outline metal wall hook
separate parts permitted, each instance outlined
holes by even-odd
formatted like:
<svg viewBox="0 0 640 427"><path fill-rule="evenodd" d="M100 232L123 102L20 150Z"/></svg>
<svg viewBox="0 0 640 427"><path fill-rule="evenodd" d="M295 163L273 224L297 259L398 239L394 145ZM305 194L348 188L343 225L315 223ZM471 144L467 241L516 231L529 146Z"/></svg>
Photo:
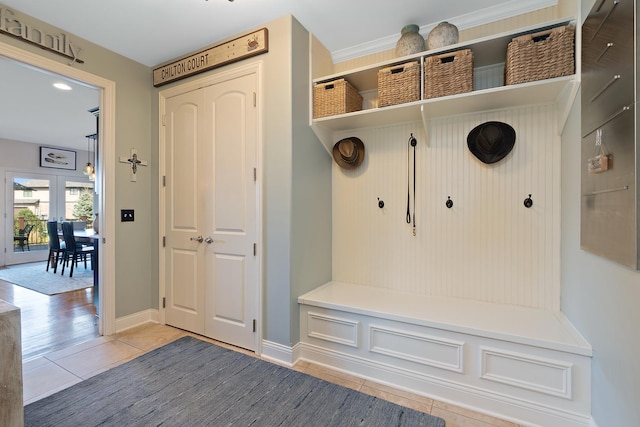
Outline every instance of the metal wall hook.
<svg viewBox="0 0 640 427"><path fill-rule="evenodd" d="M529 196L525 199L523 203L526 208L531 208L533 204L533 200L531 198L531 194L529 194Z"/></svg>
<svg viewBox="0 0 640 427"><path fill-rule="evenodd" d="M445 204L447 208L451 209L453 206L453 202L450 197L449 195Z"/></svg>
<svg viewBox="0 0 640 427"><path fill-rule="evenodd" d="M377 198L378 202L378 206L380 209L384 208L384 201L379 198Z"/></svg>

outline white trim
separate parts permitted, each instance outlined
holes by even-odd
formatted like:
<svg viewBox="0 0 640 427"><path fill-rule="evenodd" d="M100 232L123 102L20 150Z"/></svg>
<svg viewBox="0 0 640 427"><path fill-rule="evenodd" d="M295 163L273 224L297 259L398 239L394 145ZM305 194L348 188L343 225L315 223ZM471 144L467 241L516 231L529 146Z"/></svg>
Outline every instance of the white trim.
<svg viewBox="0 0 640 427"><path fill-rule="evenodd" d="M187 81L172 87L163 90L158 93L159 159L159 195L158 199L159 221L159 238L165 237L165 209L166 199L162 179L166 174L166 159L164 154L166 143L164 136L163 123L166 112L166 99L178 95L250 74L255 74L257 82L257 103L256 108L258 109L256 129L256 166L257 170L256 183L256 244L258 248L257 255L257 281L256 286L257 296L256 319L262 319L263 291L263 256L264 250L262 238L263 232L263 204L262 200L264 175L263 149L264 137L264 123L263 119L264 111L263 61L260 60L222 70L213 71L203 77ZM165 249L160 241L158 256L159 260L159 314L158 319L161 324L166 324L165 309L162 305L163 299L166 295L165 267ZM258 320L255 335L254 346L256 355L262 354L262 322Z"/></svg>
<svg viewBox="0 0 640 427"><path fill-rule="evenodd" d="M324 309L339 311L342 317L347 317L346 313L382 319L468 335L476 336L586 356L592 356L592 347L577 331L562 313L508 304L491 303L467 299L414 294L394 291L394 290L345 282L331 281L298 297L298 303L313 307L313 311L320 312Z"/></svg>
<svg viewBox="0 0 640 427"><path fill-rule="evenodd" d="M119 333L129 329L149 323L158 323L159 314L158 310L154 309L148 309L143 311L142 311L116 319L116 332Z"/></svg>
<svg viewBox="0 0 640 427"><path fill-rule="evenodd" d="M461 30L483 25L500 20L509 18L553 6L557 5L557 0L512 0L512 1L467 14L449 18L448 21L453 23ZM399 36L395 34L390 36L367 42L347 48L330 52L334 63L338 63L368 55L377 53L394 48ZM420 26L420 32L425 38L438 23L433 23Z"/></svg>
<svg viewBox="0 0 640 427"><path fill-rule="evenodd" d="M165 268L165 245L162 240L166 238L165 229L165 215L166 193L163 183L166 175L165 159L165 149L166 145L164 132L166 108L166 96L161 90L158 94L158 126L159 130L158 137L158 225L158 236L159 240L158 251L158 258L159 262L158 267L159 278L158 283L158 301L159 323L166 325L165 312L163 305L166 296L165 291L166 282L164 274Z"/></svg>
<svg viewBox="0 0 640 427"><path fill-rule="evenodd" d="M300 342L293 347L290 347L270 341L262 340L261 345L262 351L261 358L292 368L299 359L300 349Z"/></svg>
<svg viewBox="0 0 640 427"><path fill-rule="evenodd" d="M115 82L104 78L43 57L7 44L0 42L0 56L26 64L30 66L61 75L100 89L100 97L99 106L100 110L99 131L102 142L99 146L99 156L102 160L100 169L101 173L96 179L96 190L99 194L98 211L102 213L99 218L102 239L99 255L99 279L101 294L99 304L100 320L98 324L100 334L105 335L115 334L115 209L105 209L106 206L115 206L115 111L116 87Z"/></svg>
<svg viewBox="0 0 640 427"><path fill-rule="evenodd" d="M310 337L358 348L360 343L359 336L360 322L354 321L350 319L335 317L337 316L329 316L313 312L308 312L307 335ZM318 327L324 325L324 329ZM342 336L338 335L342 332Z"/></svg>
<svg viewBox="0 0 640 427"><path fill-rule="evenodd" d="M572 399L572 369L574 364L542 357L535 357L530 355L488 347L480 346L480 378L529 390L570 400ZM546 370L546 375L537 377L538 381L534 382L517 376L523 373L531 372L535 369ZM551 377L561 385L557 387L552 384L543 384L544 377ZM510 363L519 364L522 369L507 368L503 366ZM495 372L495 368L512 371L509 375Z"/></svg>
<svg viewBox="0 0 640 427"><path fill-rule="evenodd" d="M312 363L321 365L339 371L421 395L495 417L525 425L536 425L552 427L589 427L593 425L590 416L561 409L507 394L499 393L460 383L452 380L424 374L383 363L306 343L300 343L300 359Z"/></svg>
<svg viewBox="0 0 640 427"><path fill-rule="evenodd" d="M407 331L372 324L369 327L369 352L376 353L428 366L460 373L464 373L464 341L447 339L430 335L418 333L411 333ZM380 345L376 337L382 336L384 333L394 341L393 345L385 347ZM412 341L416 346L420 348L420 355L410 353L416 347L404 345L401 341L402 338L405 342ZM441 354L443 350L456 353L452 359L447 361ZM439 354L440 360L436 360L435 351L427 351L427 347L434 349L439 347ZM432 353L434 357L427 357L425 356Z"/></svg>

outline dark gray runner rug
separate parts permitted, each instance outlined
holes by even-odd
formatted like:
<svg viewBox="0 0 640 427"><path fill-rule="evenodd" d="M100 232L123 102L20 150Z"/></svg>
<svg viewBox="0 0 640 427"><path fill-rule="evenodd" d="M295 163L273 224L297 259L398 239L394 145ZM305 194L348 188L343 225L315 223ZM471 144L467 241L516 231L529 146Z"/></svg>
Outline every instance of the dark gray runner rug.
<svg viewBox="0 0 640 427"><path fill-rule="evenodd" d="M280 366L190 337L185 337L25 407L25 426L159 426L344 426L412 426L445 427L445 422L440 418L404 407Z"/></svg>

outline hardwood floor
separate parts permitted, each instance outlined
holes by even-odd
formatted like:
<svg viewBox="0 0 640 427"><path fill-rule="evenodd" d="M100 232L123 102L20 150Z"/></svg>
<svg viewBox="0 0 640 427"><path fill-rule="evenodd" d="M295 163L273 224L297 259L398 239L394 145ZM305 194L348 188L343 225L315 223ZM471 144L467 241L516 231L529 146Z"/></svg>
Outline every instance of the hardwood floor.
<svg viewBox="0 0 640 427"><path fill-rule="evenodd" d="M47 353L65 348L94 339L99 336L98 331L98 321L93 303L93 289L89 288L50 296L18 286L0 279L0 299L20 308L21 312L22 338L22 348L23 360L28 360Z"/></svg>

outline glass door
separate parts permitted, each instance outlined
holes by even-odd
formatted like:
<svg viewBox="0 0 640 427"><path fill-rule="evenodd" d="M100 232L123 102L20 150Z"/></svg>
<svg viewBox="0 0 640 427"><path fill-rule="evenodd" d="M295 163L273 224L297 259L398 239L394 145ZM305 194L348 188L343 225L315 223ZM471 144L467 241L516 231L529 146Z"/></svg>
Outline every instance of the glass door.
<svg viewBox="0 0 640 427"><path fill-rule="evenodd" d="M47 233L46 222L50 220L79 222L78 227L93 227L94 195L94 183L84 176L75 177L15 172L7 172L6 180L7 212L13 215L7 215L6 228L7 238L5 260L7 265L39 261L46 261L48 254L50 237Z"/></svg>
<svg viewBox="0 0 640 427"><path fill-rule="evenodd" d="M7 210L6 225L6 265L46 260L49 248L48 244L49 240L46 224L51 212L55 212L55 198L52 198L52 192L55 182L55 176L44 175L29 173L17 173L7 172L6 183Z"/></svg>
<svg viewBox="0 0 640 427"><path fill-rule="evenodd" d="M86 227L91 228L93 224L94 210L94 183L78 177L66 177L64 180L64 220L80 222L85 223L79 227Z"/></svg>

